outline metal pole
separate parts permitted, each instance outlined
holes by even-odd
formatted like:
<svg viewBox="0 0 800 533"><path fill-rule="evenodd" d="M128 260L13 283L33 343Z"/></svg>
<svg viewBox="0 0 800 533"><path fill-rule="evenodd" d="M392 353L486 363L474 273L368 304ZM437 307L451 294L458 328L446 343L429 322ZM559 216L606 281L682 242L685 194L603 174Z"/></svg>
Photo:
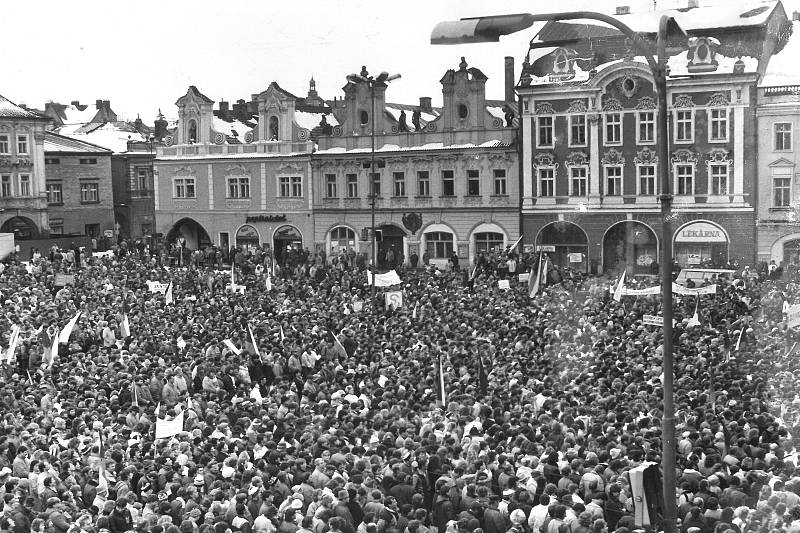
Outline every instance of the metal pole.
<svg viewBox="0 0 800 533"><path fill-rule="evenodd" d="M671 213L673 200L669 156L668 122L667 107L668 96L666 78L666 33L668 17L661 17L657 39L657 68L653 70L654 82L658 97L657 146L661 187L660 195L662 226L662 253L661 262L663 333L663 397L664 405L662 421L662 467L663 471L662 488L664 495L664 532L671 533L677 531L675 418L674 413L674 363L673 340L672 249Z"/></svg>
<svg viewBox="0 0 800 533"><path fill-rule="evenodd" d="M371 330L370 349L370 358L371 356L375 342L375 330L377 326L378 315L377 302L377 293L375 279L377 268L376 237L375 219L376 213L376 193L374 179L375 181L375 101L374 86L375 82L374 78L370 78L368 82L370 89L371 111L371 153L370 174L368 182L369 189L371 196L371 227L372 261L373 270L372 275L372 285L371 289L372 293L373 322Z"/></svg>

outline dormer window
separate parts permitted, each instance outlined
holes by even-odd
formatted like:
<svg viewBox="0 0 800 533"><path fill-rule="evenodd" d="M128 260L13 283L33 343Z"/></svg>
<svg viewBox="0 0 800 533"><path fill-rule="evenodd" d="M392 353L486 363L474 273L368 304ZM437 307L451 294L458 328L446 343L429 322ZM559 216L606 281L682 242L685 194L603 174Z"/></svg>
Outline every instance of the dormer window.
<svg viewBox="0 0 800 533"><path fill-rule="evenodd" d="M275 116L271 116L269 119L269 140L274 141L279 140L279 119Z"/></svg>
<svg viewBox="0 0 800 533"><path fill-rule="evenodd" d="M369 122L369 114L366 110L361 110L359 116L361 126L365 126L370 123Z"/></svg>
<svg viewBox="0 0 800 533"><path fill-rule="evenodd" d="M716 53L716 49L720 44L718 40L708 37L700 37L698 38L690 38L689 43L690 51L688 56L689 60L688 68L689 72L714 72L717 68L718 64L715 58Z"/></svg>
<svg viewBox="0 0 800 533"><path fill-rule="evenodd" d="M564 48L560 48L555 51L553 58L553 74L560 75L573 74L572 62L569 51Z"/></svg>

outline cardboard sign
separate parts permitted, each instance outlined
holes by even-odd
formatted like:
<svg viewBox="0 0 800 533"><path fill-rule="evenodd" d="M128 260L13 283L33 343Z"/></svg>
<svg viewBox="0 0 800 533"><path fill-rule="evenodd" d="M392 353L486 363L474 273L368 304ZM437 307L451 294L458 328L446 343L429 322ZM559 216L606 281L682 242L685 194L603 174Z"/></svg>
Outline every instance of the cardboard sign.
<svg viewBox="0 0 800 533"><path fill-rule="evenodd" d="M54 284L57 287L63 287L67 285L74 285L74 275L68 274L56 274Z"/></svg>
<svg viewBox="0 0 800 533"><path fill-rule="evenodd" d="M509 290L510 288L510 284L509 280L505 279L504 280L500 280L498 281L498 285L499 289L504 290Z"/></svg>
<svg viewBox="0 0 800 533"><path fill-rule="evenodd" d="M147 281L148 288L151 293L158 293L165 294L169 284L168 283L164 283L153 281Z"/></svg>
<svg viewBox="0 0 800 533"><path fill-rule="evenodd" d="M644 315L643 318L642 323L646 325L652 325L659 326L663 327L664 323L663 317L659 316L648 315Z"/></svg>
<svg viewBox="0 0 800 533"><path fill-rule="evenodd" d="M575 253L569 253L568 255L568 259L570 263L581 263L583 260L583 254L579 252Z"/></svg>
<svg viewBox="0 0 800 533"><path fill-rule="evenodd" d="M518 275L518 281L522 283L528 282L530 278L530 273L523 273Z"/></svg>
<svg viewBox="0 0 800 533"><path fill-rule="evenodd" d="M800 326L800 304L796 304L794 305L789 305L787 308L787 325L792 328Z"/></svg>
<svg viewBox="0 0 800 533"><path fill-rule="evenodd" d="M386 307L397 308L403 307L403 291L390 291L385 293L385 299Z"/></svg>

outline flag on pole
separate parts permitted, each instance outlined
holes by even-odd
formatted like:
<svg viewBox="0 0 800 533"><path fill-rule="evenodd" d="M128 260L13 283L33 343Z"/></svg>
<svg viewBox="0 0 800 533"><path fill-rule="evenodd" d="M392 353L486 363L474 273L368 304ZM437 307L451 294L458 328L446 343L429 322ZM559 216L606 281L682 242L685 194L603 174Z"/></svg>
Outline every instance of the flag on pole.
<svg viewBox="0 0 800 533"><path fill-rule="evenodd" d="M222 342L228 347L228 349L238 356L239 355L241 354L241 350L235 346L231 340L230 339L226 339Z"/></svg>
<svg viewBox="0 0 800 533"><path fill-rule="evenodd" d="M249 323L247 326L250 340L253 346L253 350L255 354L256 355L260 357L260 353L257 342L256 341L254 337L254 333Z"/></svg>
<svg viewBox="0 0 800 533"><path fill-rule="evenodd" d="M437 396L438 399L441 403L442 409L446 409L446 400L447 402L446 393L444 375L443 363L442 358L442 354L443 353L439 352L438 357L438 388L439 388Z"/></svg>
<svg viewBox="0 0 800 533"><path fill-rule="evenodd" d="M15 357L15 350L18 343L20 331L20 326L15 324L16 325L12 325L11 333L9 339L9 345L5 355L4 359L7 364L13 364Z"/></svg>
<svg viewBox="0 0 800 533"><path fill-rule="evenodd" d="M187 393L187 410L194 410L194 409L193 403L190 395L189 397Z"/></svg>
<svg viewBox="0 0 800 533"><path fill-rule="evenodd" d="M173 283L174 282L170 281L166 290L165 297L165 302L167 305L174 304L173 287Z"/></svg>
<svg viewBox="0 0 800 533"><path fill-rule="evenodd" d="M156 422L155 437L156 439L169 438L183 431L184 411L182 411L176 416L172 420L162 419L158 417L158 409L156 412Z"/></svg>
<svg viewBox="0 0 800 533"><path fill-rule="evenodd" d="M540 278L542 267L543 258L543 254L544 253L540 252L539 262L537 264L535 277L534 275L529 276L529 297L532 298L538 293L540 284Z"/></svg>
<svg viewBox="0 0 800 533"><path fill-rule="evenodd" d="M283 324L279 324L280 336L280 341L283 342L284 342L286 338L284 332L282 325Z"/></svg>
<svg viewBox="0 0 800 533"><path fill-rule="evenodd" d="M416 302L412 312L412 319L414 320L418 319L417 318L418 302L417 304Z"/></svg>
<svg viewBox="0 0 800 533"><path fill-rule="evenodd" d="M61 332L59 336L59 343L65 345L69 343L69 339L74 328L81 314L81 311L78 312L68 323Z"/></svg>
<svg viewBox="0 0 800 533"><path fill-rule="evenodd" d="M735 351L739 351L742 337L745 327L746 326L742 325L736 344L734 349Z"/></svg>
<svg viewBox="0 0 800 533"><path fill-rule="evenodd" d="M613 298L617 302L621 301L621 298L623 294L625 278L626 274L626 270L623 270L623 272L619 279L619 280L614 291Z"/></svg>
<svg viewBox="0 0 800 533"><path fill-rule="evenodd" d="M255 402L259 404L263 403L263 398L261 394L260 389L258 384L256 384L252 389L249 395L250 398Z"/></svg>
<svg viewBox="0 0 800 533"><path fill-rule="evenodd" d="M176 342L177 346L178 346L179 350L183 351L186 348L187 344L182 335L180 336L179 336Z"/></svg>
<svg viewBox="0 0 800 533"><path fill-rule="evenodd" d="M688 320L687 327L692 327L701 325L699 318L699 298L700 300L699 296L697 299L696 308L693 316Z"/></svg>
<svg viewBox="0 0 800 533"><path fill-rule="evenodd" d="M59 338L59 333L57 328L54 333L50 338L52 343L49 349L45 349L43 357L43 361L49 369L53 365L55 356L58 354Z"/></svg>
<svg viewBox="0 0 800 533"><path fill-rule="evenodd" d="M347 352L345 348L341 342L340 341L337 335L331 333L332 336L335 344L341 351L341 354L346 357L347 356Z"/></svg>
<svg viewBox="0 0 800 533"><path fill-rule="evenodd" d="M132 383L132 387L133 397L132 406L139 407L138 394L137 387L135 383L136 382Z"/></svg>
<svg viewBox="0 0 800 533"><path fill-rule="evenodd" d="M123 315L122 323L120 327L120 331L122 338L126 338L131 336L131 332L130 325L127 313L125 312Z"/></svg>
<svg viewBox="0 0 800 533"><path fill-rule="evenodd" d="M272 291L272 287L271 272L268 270L266 275L265 282L266 291L268 292Z"/></svg>
<svg viewBox="0 0 800 533"><path fill-rule="evenodd" d="M237 286L236 285L235 266L235 262L232 258L231 263L231 284L232 288Z"/></svg>
<svg viewBox="0 0 800 533"><path fill-rule="evenodd" d="M524 236L525 235L520 235L520 237L509 247L508 252L512 252L521 242Z"/></svg>

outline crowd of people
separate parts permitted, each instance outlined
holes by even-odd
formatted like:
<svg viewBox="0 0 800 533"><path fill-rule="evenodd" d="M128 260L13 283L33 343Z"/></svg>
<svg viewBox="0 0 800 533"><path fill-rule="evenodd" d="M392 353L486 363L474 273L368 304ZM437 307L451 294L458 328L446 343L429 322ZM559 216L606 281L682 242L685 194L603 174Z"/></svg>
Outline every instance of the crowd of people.
<svg viewBox="0 0 800 533"><path fill-rule="evenodd" d="M0 275L1 330L0 531L74 533L253 533L625 533L662 527L657 516L644 526L637 517L637 497L627 472L661 458L662 378L661 327L643 324L643 316L659 314L659 296L613 298L609 290L617 278L553 271L539 294L529 298L528 284L517 280L527 263L447 271L431 267L402 270L403 305L395 309L372 299L362 263L310 261L308 268L274 275L251 255L234 262L235 287L228 264L170 266L155 255L136 253L85 258L72 268L73 279L62 287L65 264L58 256L40 256L31 262L9 261ZM675 387L679 529L684 533L800 531L800 477L795 446L800 409L797 332L787 326L784 304L800 301L800 285L744 269L729 280L720 280L715 294L675 298ZM69 340L50 353L52 337L81 311ZM184 418L178 433L156 440L156 425ZM12 354L7 349L13 326L19 326L20 340ZM498 287L501 276L510 277L508 289Z"/></svg>

